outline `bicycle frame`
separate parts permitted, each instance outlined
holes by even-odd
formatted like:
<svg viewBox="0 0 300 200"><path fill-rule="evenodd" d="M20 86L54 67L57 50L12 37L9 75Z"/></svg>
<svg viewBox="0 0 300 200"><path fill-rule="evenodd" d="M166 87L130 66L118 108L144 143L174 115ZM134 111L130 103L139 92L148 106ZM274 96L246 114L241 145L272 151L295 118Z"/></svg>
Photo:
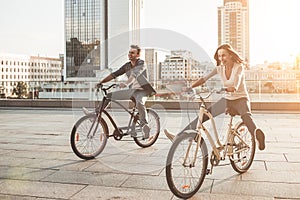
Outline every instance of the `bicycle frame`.
<svg viewBox="0 0 300 200"><path fill-rule="evenodd" d="M118 127L116 123L112 117L107 111L106 109L102 109L99 114L100 119L103 112L108 118L115 129L123 129L127 128L126 133L124 134L129 134L130 129L132 130L133 123L132 125L132 123L134 119L136 119L135 113L136 109L134 106L132 110L128 110L127 108L117 101L112 99L109 99L109 101L115 103L119 106L126 112L130 115L130 118L127 126L122 127ZM106 100L109 98L104 99Z"/></svg>
<svg viewBox="0 0 300 200"><path fill-rule="evenodd" d="M201 138L201 130L203 130L203 131L207 137L217 158L217 160L221 160L225 159L226 154L229 142L230 136L231 133L232 135L232 126L233 116L230 116L230 119L228 127L226 141L225 146L225 150L223 156L220 155L220 152L217 146L218 145L222 150L224 147L224 146L221 142L218 136L218 132L216 126L214 118L211 113L207 110L203 102L202 103L199 110L199 117L196 130L199 135L198 137ZM210 133L205 127L202 122L204 114L205 115L209 118L209 119L211 122L216 142L213 139Z"/></svg>
<svg viewBox="0 0 300 200"><path fill-rule="evenodd" d="M102 113L105 114L115 129L116 130L120 130L118 129L124 130L126 127L126 132L122 134L127 135L130 133L130 129L132 132L133 124L133 120L137 119L136 118L135 111L136 111L136 107L134 106L132 110L127 109L126 107L116 100L109 98L108 99L106 95L104 95L102 99L102 103L97 106L96 109L97 118L98 120L102 118ZM115 103L126 112L130 115L130 118L127 126L122 127L118 127L112 116L109 114L104 106L104 102L106 102L107 101Z"/></svg>
<svg viewBox="0 0 300 200"><path fill-rule="evenodd" d="M208 98L215 91L211 91L211 92L206 98L200 97L201 103L198 116L198 120L196 128L197 136L197 145L194 157L192 164L193 165L195 164L197 156L197 154L200 144L202 136L201 132L203 131L204 132L212 147L215 157L216 155L216 160L220 161L221 160L225 160L226 155L228 156L232 155L232 152L228 151L228 146L232 145L230 142L234 135L238 136L241 140L245 144L243 140L238 135L234 133L234 129L236 129L232 127L233 118L234 118L231 114L230 116L230 120L228 126L226 140L225 145L222 144L219 138L214 118L211 113L210 113L206 107L204 99ZM212 136L202 123L204 115L208 117L211 122L216 142L213 140ZM192 143L190 143L188 147L184 161L185 166L186 162L190 149L190 147ZM220 154L221 150L224 150L222 155Z"/></svg>

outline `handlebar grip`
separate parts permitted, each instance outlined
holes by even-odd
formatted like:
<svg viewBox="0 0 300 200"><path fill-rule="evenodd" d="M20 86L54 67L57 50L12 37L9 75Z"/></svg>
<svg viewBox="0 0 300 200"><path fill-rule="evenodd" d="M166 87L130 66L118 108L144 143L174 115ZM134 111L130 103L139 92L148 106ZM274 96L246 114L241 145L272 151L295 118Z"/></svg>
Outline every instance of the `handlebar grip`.
<svg viewBox="0 0 300 200"><path fill-rule="evenodd" d="M97 89L101 88L103 86L102 83L97 83L96 86Z"/></svg>

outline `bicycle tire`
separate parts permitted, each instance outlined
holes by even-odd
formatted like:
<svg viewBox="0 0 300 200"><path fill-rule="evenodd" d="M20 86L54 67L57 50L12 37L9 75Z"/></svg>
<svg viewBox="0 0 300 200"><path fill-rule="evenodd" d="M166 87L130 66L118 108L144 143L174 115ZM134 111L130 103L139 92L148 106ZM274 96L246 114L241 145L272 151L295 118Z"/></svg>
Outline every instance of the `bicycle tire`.
<svg viewBox="0 0 300 200"><path fill-rule="evenodd" d="M194 130L193 133L189 133L185 132L177 136L170 149L167 157L166 168L166 177L168 185L170 189L174 195L180 198L186 199L192 197L196 193L197 193L203 183L207 172L208 160L208 152L207 147L205 141L201 138L200 146L198 150L197 159L194 167L187 165L183 166L184 155L186 155L187 146L189 142L192 142L192 145L189 152L190 152L187 161L190 162L194 159L194 153L197 143L195 139L197 133Z"/></svg>
<svg viewBox="0 0 300 200"><path fill-rule="evenodd" d="M134 140L137 145L144 148L152 146L157 140L160 132L160 122L158 114L153 109L149 108L147 108L148 120L148 124L150 129L149 138L147 139L143 139L141 129L139 122L139 121L136 120L132 123L134 123L135 130L137 137L134 137Z"/></svg>
<svg viewBox="0 0 300 200"><path fill-rule="evenodd" d="M240 123L235 130L234 129L236 135L234 135L232 140L231 143L233 143L232 152L233 153L230 157L230 161L231 165L235 171L239 173L243 173L247 171L251 166L254 159L255 151L255 145L256 147L255 139L254 135L249 131L246 125L242 122L240 122ZM247 147L242 143L240 139L237 135L238 135L242 138L242 140L246 143L248 147Z"/></svg>
<svg viewBox="0 0 300 200"><path fill-rule="evenodd" d="M98 120L98 122L93 123L96 119L97 118L96 114L90 114L80 118L75 124L73 127L70 138L70 141L73 152L80 158L87 160L93 159L101 153L105 147L107 142L108 130L107 124L106 123L102 118ZM89 136L87 135L90 129L93 131L96 129L95 135L93 136Z"/></svg>

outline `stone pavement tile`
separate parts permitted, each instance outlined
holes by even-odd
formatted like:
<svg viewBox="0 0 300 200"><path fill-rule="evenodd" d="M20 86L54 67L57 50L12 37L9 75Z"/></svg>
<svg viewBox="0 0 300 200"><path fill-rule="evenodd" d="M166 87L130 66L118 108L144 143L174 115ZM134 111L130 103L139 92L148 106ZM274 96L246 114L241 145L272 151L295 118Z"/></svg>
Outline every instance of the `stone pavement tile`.
<svg viewBox="0 0 300 200"><path fill-rule="evenodd" d="M285 155L288 162L295 162L300 163L300 155L299 154L294 152L295 153L286 153Z"/></svg>
<svg viewBox="0 0 300 200"><path fill-rule="evenodd" d="M210 194L206 193L198 192L191 198L188 200L230 200L251 200L274 200L273 197L269 197L253 196L239 195L221 194ZM179 198L175 197L171 199L174 200L179 200Z"/></svg>
<svg viewBox="0 0 300 200"><path fill-rule="evenodd" d="M31 145L17 144L5 143L1 143L1 149L8 150L18 150L23 151L23 150L27 151L30 150L34 151L38 151L41 147L40 145Z"/></svg>
<svg viewBox="0 0 300 200"><path fill-rule="evenodd" d="M27 168L15 167L0 167L0 178L6 179L25 180L40 180L54 173L56 171L54 170L48 170L42 169L44 170L38 169Z"/></svg>
<svg viewBox="0 0 300 200"><path fill-rule="evenodd" d="M128 154L113 153L109 154L102 153L95 159L103 163L118 163L123 162L127 157L128 159Z"/></svg>
<svg viewBox="0 0 300 200"><path fill-rule="evenodd" d="M167 185L166 178L164 177L158 176L140 175L132 175L123 183L121 187L128 188L150 189L153 190L169 190L169 189Z"/></svg>
<svg viewBox="0 0 300 200"><path fill-rule="evenodd" d="M12 156L6 157L0 156L0 166L24 166L25 163L32 161L32 159L30 158L17 158ZM12 159L13 158L15 159Z"/></svg>
<svg viewBox="0 0 300 200"><path fill-rule="evenodd" d="M282 147L272 146L267 144L266 150L268 153L275 154L283 154L294 153L300 150L300 148L296 148Z"/></svg>
<svg viewBox="0 0 300 200"><path fill-rule="evenodd" d="M87 185L109 186L114 187L118 187L126 180L131 176L127 174L120 174L104 173L88 172L84 172L64 171L61 170L43 179L43 181L50 182L63 183Z"/></svg>
<svg viewBox="0 0 300 200"><path fill-rule="evenodd" d="M258 181L265 182L263 181L278 183L286 183L291 184L298 183L300 187L300 171L249 171L246 173L242 174L242 180L253 181Z"/></svg>
<svg viewBox="0 0 300 200"><path fill-rule="evenodd" d="M136 199L143 200L166 200L171 199L172 195L172 193L168 191L166 191L160 190L161 191L154 190L150 190L134 188L123 188L113 187L93 186L89 185L70 199L74 200L91 199L108 200L108 199L112 200L116 199L121 200L132 200Z"/></svg>
<svg viewBox="0 0 300 200"><path fill-rule="evenodd" d="M299 171L300 167L300 161L299 163L287 162L266 162L266 167L268 171L290 171L288 172L295 171Z"/></svg>
<svg viewBox="0 0 300 200"><path fill-rule="evenodd" d="M232 195L251 196L256 197L254 196L267 197L278 197L290 199L295 198L299 198L300 196L300 184L275 183L267 182L244 181L215 181L213 185L212 194L223 194Z"/></svg>
<svg viewBox="0 0 300 200"><path fill-rule="evenodd" d="M109 164L100 162L102 161L97 161L92 165L84 170L84 171L91 172L109 173L114 173L118 174L121 173L125 173L125 172L120 170L120 168L122 169L126 167L128 167L128 171L130 169L128 165L123 167L121 167L122 163L116 164L117 163ZM130 171L129 173L131 173Z"/></svg>
<svg viewBox="0 0 300 200"><path fill-rule="evenodd" d="M165 165L165 161L163 157L162 156L158 157L143 155L129 155L124 161L123 159L123 163L139 164L148 165L156 165L164 167Z"/></svg>
<svg viewBox="0 0 300 200"><path fill-rule="evenodd" d="M90 167L84 170L85 171L95 172L112 173L123 174L121 173L130 174L139 174L156 175L160 175L162 172L163 168L164 167L155 165L147 164L142 164L122 163L124 162L116 163L103 163L99 162L97 163L96 163Z"/></svg>
<svg viewBox="0 0 300 200"><path fill-rule="evenodd" d="M0 199L3 200L36 200L40 198L34 197L23 196L11 195L4 195L0 194ZM49 200L51 199L46 199Z"/></svg>
<svg viewBox="0 0 300 200"><path fill-rule="evenodd" d="M20 158L28 158L43 159L47 158L48 159L72 159L72 156L74 160L75 157L76 158L74 153L59 152L47 151L49 152L43 151L43 153L39 152L41 151L36 151L29 150L25 151L11 151L9 155L11 156L9 157ZM73 156L74 155L74 158Z"/></svg>
<svg viewBox="0 0 300 200"><path fill-rule="evenodd" d="M252 170L266 170L266 168L265 161L260 161L254 160L256 161L253 161L251 166L249 170L247 171Z"/></svg>
<svg viewBox="0 0 300 200"><path fill-rule="evenodd" d="M240 174L234 171L230 164L229 165L223 166L218 166L213 168L212 174L206 175L206 178L209 179L213 179L230 180L241 180L241 178ZM210 169L210 164L209 167Z"/></svg>
<svg viewBox="0 0 300 200"><path fill-rule="evenodd" d="M256 151L258 152L256 153L254 158L254 162L257 161L265 161L282 162L286 161L285 155L282 153L275 153L277 154L271 153L267 153L267 151L263 152Z"/></svg>
<svg viewBox="0 0 300 200"><path fill-rule="evenodd" d="M64 168L68 166L71 166L78 163L78 161L68 160L58 160L52 159L54 160L42 159L32 159L32 161L25 163L21 166L31 168L49 169L59 169Z"/></svg>
<svg viewBox="0 0 300 200"><path fill-rule="evenodd" d="M86 187L85 185L64 184L56 183L51 183L35 181L30 181L10 180L6 180L0 184L0 192L1 194L12 195L18 195L31 196L47 198L57 198L68 199Z"/></svg>
<svg viewBox="0 0 300 200"><path fill-rule="evenodd" d="M4 156L9 154L15 150L5 149L1 149L0 154L0 156ZM2 143L2 139L1 142ZM2 145L3 144L1 144L1 145Z"/></svg>
<svg viewBox="0 0 300 200"><path fill-rule="evenodd" d="M92 166L96 163L98 162L95 160L76 160L78 161L73 161L67 164L60 167L60 170L77 171L87 171L85 170Z"/></svg>

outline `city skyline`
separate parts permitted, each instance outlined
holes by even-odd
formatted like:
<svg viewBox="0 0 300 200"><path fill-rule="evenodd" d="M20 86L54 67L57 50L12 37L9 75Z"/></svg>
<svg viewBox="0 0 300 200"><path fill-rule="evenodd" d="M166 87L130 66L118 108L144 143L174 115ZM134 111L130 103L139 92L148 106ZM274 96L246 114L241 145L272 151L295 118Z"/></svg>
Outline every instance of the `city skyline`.
<svg viewBox="0 0 300 200"><path fill-rule="evenodd" d="M0 37L0 52L55 57L64 52L64 16L63 7L64 1L58 0L28 0L24 1L14 0L1 0L0 5L0 15L2 19L0 23L1 30ZM252 64L256 64L263 63L266 59L270 62L280 61L285 62L292 61L293 57L300 53L299 38L300 32L300 28L296 25L300 15L297 10L299 8L300 2L296 0L276 1L266 0L262 1L258 0L249 0L250 24L250 55ZM183 3L179 0L143 0L143 6L145 13L143 20L143 27L148 28L159 28L174 31L189 37L199 45L212 57L217 45L217 8L222 4L220 0L213 1L193 0Z"/></svg>

